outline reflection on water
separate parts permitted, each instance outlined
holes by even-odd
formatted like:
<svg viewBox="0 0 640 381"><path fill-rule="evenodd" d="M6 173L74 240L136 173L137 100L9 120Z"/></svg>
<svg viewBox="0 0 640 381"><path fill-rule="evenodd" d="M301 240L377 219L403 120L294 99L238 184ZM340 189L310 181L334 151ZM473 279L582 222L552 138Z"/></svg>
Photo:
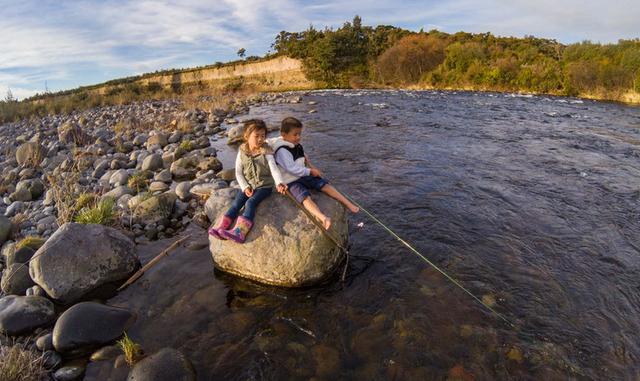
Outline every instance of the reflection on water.
<svg viewBox="0 0 640 381"><path fill-rule="evenodd" d="M182 349L194 363L200 380L361 379L365 380L478 379L637 379L640 375L640 258L640 221L640 109L616 104L548 97L469 93L381 91L325 91L306 94L301 104L267 105L252 109L250 117L262 117L271 125L292 114L303 120L305 150L337 187L356 199L432 260L516 324L512 330L360 214L352 218L351 266L346 284L337 280L311 289L285 290L260 286L213 272L209 251L178 250L110 303L139 311L139 319L129 334L150 352L167 345ZM144 248L140 255L147 261L171 241L159 241ZM87 376L119 379L115 372L92 364ZM192 233L206 240L204 230L191 226ZM361 230L354 227L359 221L366 224Z"/></svg>

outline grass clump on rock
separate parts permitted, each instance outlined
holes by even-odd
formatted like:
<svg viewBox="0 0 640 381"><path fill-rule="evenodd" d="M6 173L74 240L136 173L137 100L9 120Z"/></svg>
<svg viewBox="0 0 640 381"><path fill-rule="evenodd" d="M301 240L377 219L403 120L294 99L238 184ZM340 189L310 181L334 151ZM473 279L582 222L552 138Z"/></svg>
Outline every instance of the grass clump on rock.
<svg viewBox="0 0 640 381"><path fill-rule="evenodd" d="M42 380L46 373L43 365L44 361L44 356L39 356L33 352L25 349L20 345L6 346L1 344L0 349L0 381L37 381Z"/></svg>
<svg viewBox="0 0 640 381"><path fill-rule="evenodd" d="M148 186L147 181L147 176L144 175L146 174L140 173L136 173L129 177L127 185L128 185L128 187L134 190L138 193L142 192L146 190Z"/></svg>
<svg viewBox="0 0 640 381"><path fill-rule="evenodd" d="M80 211L75 218L75 222L85 224L94 224L111 225L115 217L115 200L112 198L106 198L100 201L94 207L86 207L81 210Z"/></svg>
<svg viewBox="0 0 640 381"><path fill-rule="evenodd" d="M16 244L16 249L20 249L24 247L28 247L34 250L38 250L45 242L46 241L44 238L37 236L36 236L31 235L27 236L21 240Z"/></svg>
<svg viewBox="0 0 640 381"><path fill-rule="evenodd" d="M193 143L189 140L184 140L180 143L179 147L185 151L191 151L193 148Z"/></svg>
<svg viewBox="0 0 640 381"><path fill-rule="evenodd" d="M125 333L122 339L118 340L117 343L118 347L122 350L126 363L130 366L134 365L137 362L143 357L143 351L140 345L136 343Z"/></svg>

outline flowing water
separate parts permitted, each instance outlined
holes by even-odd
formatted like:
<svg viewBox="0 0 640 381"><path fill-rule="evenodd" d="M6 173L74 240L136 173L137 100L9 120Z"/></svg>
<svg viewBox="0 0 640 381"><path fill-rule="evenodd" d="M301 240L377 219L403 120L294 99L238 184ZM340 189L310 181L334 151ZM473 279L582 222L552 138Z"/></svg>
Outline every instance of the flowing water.
<svg viewBox="0 0 640 381"><path fill-rule="evenodd" d="M639 379L640 375L640 108L615 104L565 98L479 93L382 91L321 91L306 93L301 104L264 105L252 109L250 116L263 118L272 126L288 115L304 121L303 142L305 150L336 187L353 197L422 253L516 325L514 329L497 318L360 213L351 217L351 264L345 284L336 279L311 289L287 290L257 285L215 272L207 248L195 250L180 249L109 303L136 310L140 316L128 334L150 352L169 345L182 350L193 362L200 380L281 380L300 379L335 380ZM124 379L125 373L91 363L86 379ZM139 253L145 262L169 244L169 239L149 245ZM205 231L192 225L193 242L207 240Z"/></svg>

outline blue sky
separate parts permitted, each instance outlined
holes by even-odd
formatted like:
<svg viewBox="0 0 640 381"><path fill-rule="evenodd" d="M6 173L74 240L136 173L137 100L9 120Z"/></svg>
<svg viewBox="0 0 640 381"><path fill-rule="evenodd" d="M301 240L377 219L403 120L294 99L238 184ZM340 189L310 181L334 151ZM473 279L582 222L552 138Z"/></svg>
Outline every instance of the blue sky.
<svg viewBox="0 0 640 381"><path fill-rule="evenodd" d="M357 14L361 16L365 25L392 25L413 30L436 29L446 32L489 32L501 36L516 36L533 35L569 43L587 40L605 43L640 37L640 0L597 1L583 0L520 0L382 1L372 0L330 1L258 0L170 1L87 0L81 1L0 1L0 98L4 98L9 87L15 97L23 98L45 90L45 82L51 92L157 70L196 66L237 59L236 52L243 47L249 55L265 55L279 30L300 31L312 25L318 28L337 27Z"/></svg>

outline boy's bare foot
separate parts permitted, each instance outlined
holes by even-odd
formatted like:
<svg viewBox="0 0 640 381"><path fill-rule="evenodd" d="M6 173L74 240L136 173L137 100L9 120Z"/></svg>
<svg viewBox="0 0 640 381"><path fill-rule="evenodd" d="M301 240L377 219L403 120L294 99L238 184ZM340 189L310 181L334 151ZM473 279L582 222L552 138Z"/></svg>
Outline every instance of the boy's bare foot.
<svg viewBox="0 0 640 381"><path fill-rule="evenodd" d="M354 214L359 212L360 210L360 208L354 205L351 206L347 208L352 212L353 214L354 212Z"/></svg>
<svg viewBox="0 0 640 381"><path fill-rule="evenodd" d="M330 228L331 224L331 219L329 217L325 217L323 220L323 225L326 231L327 230Z"/></svg>

